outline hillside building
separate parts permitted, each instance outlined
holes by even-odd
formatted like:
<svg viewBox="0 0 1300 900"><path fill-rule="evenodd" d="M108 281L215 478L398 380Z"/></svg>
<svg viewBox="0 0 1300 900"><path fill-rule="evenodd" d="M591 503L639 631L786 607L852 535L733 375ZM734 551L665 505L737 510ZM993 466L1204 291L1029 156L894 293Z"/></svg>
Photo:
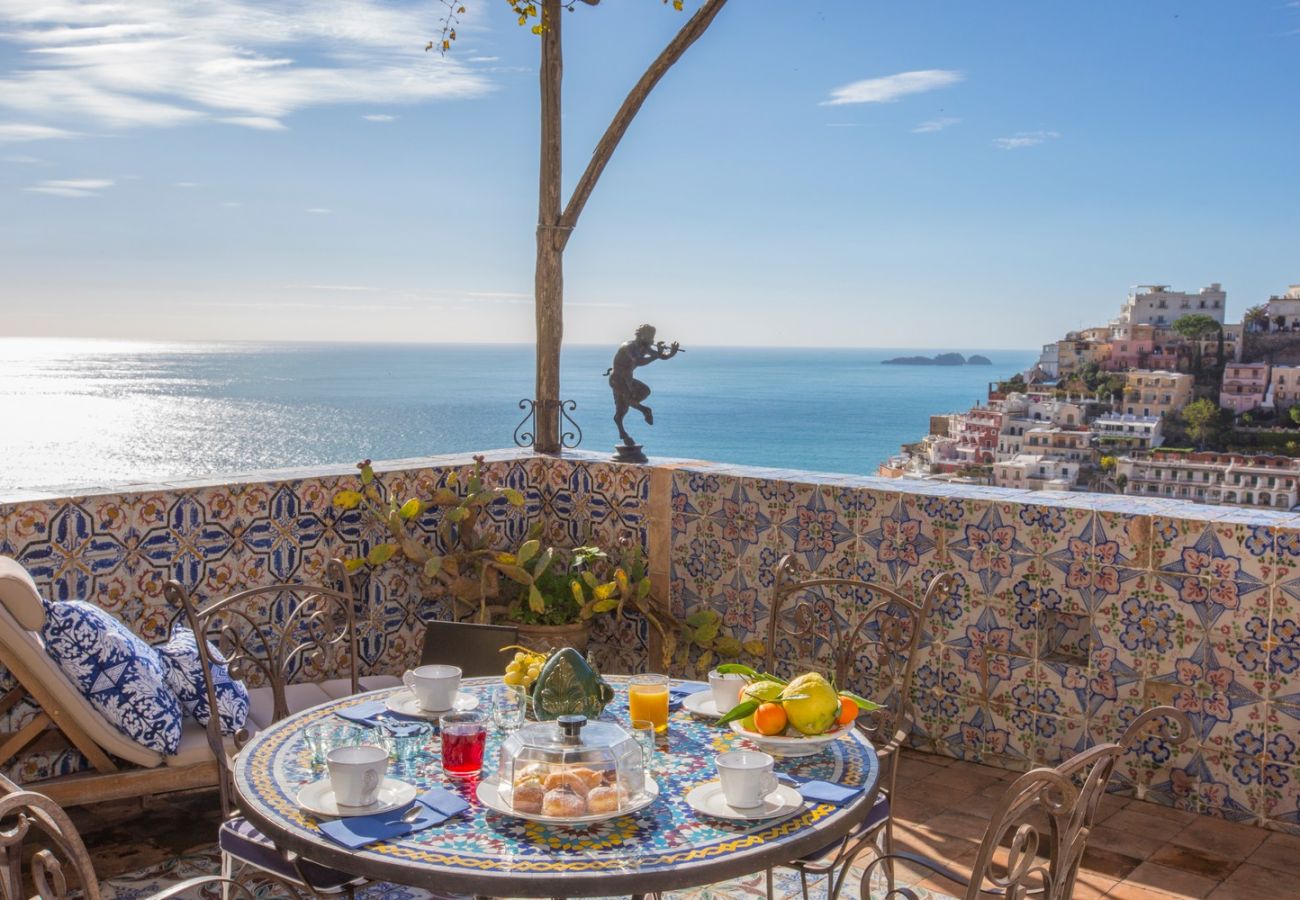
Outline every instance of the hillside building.
<svg viewBox="0 0 1300 900"><path fill-rule="evenodd" d="M1237 415L1262 407L1272 407L1272 402L1268 395L1270 367L1268 363L1232 363L1225 367L1222 382L1219 401L1221 407L1230 410Z"/></svg>
<svg viewBox="0 0 1300 900"><path fill-rule="evenodd" d="M1214 283L1194 294L1170 290L1169 285L1143 285L1129 295L1113 325L1131 325L1146 324L1161 326L1168 326L1184 316L1194 314L1205 314L1221 324L1225 322L1226 294L1219 283Z"/></svg>
<svg viewBox="0 0 1300 900"><path fill-rule="evenodd" d="M1159 447L1163 441L1162 417L1111 413L1100 416L1093 420L1090 427L1096 438L1099 453L1114 455L1119 452L1137 450L1151 450Z"/></svg>
<svg viewBox="0 0 1300 900"><path fill-rule="evenodd" d="M1272 455L1251 456L1212 452L1182 452L1155 450L1148 454L1135 454L1118 459L1116 474L1126 479L1124 493L1137 496L1158 496L1209 504L1227 504L1277 509L1290 509L1300 502L1300 460Z"/></svg>
<svg viewBox="0 0 1300 900"><path fill-rule="evenodd" d="M1178 412L1192 399L1194 382L1193 375L1163 370L1136 370L1128 372L1123 401L1123 413L1138 416L1154 416L1171 415Z"/></svg>

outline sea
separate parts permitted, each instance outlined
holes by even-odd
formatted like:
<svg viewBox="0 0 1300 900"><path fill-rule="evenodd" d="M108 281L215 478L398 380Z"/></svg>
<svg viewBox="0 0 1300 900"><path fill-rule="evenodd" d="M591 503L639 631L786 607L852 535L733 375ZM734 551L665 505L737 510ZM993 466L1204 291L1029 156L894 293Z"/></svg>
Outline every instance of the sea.
<svg viewBox="0 0 1300 900"><path fill-rule="evenodd" d="M520 400L532 396L534 361L532 345L233 343L157 343L0 337L0 491L26 489L58 490L249 473L257 470L357 462L510 447L521 418ZM870 475L879 463L927 432L929 415L965 409L984 398L988 382L1023 370L1034 362L1034 351L945 348L835 349L689 346L675 358L642 368L637 375L652 388L653 425L631 411L625 425L650 455ZM583 450L612 453L617 438L606 372L614 346L568 346L562 357L562 397L573 402ZM929 355L953 350L982 353L994 364L956 367L884 365L882 360L901 355Z"/></svg>

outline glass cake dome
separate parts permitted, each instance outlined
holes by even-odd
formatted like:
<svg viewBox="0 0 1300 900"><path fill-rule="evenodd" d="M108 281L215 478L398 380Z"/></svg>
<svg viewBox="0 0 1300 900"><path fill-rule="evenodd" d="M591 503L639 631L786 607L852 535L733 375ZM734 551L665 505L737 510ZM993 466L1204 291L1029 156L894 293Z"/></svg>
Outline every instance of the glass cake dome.
<svg viewBox="0 0 1300 900"><path fill-rule="evenodd" d="M590 720L579 715L525 725L501 742L498 771L500 800L515 812L561 819L620 814L643 801L646 788L645 759L639 743L617 723Z"/></svg>

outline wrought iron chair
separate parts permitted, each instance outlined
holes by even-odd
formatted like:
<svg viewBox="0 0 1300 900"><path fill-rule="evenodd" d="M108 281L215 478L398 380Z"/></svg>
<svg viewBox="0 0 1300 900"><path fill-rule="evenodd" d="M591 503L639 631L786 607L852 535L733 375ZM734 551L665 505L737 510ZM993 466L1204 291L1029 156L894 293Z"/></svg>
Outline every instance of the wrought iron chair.
<svg viewBox="0 0 1300 900"><path fill-rule="evenodd" d="M100 886L87 849L71 820L60 806L44 794L24 790L7 778L0 776L0 871L0 896L12 900L28 895L27 880L42 900L60 900L73 896L91 900L100 900ZM227 894L233 891L243 898L254 900L255 896L247 886L235 880L219 876L201 876L184 881L141 900L162 900L183 895L194 889L210 885L220 885ZM34 832L45 846L31 854L25 852L24 843ZM29 871L24 872L24 861L30 856Z"/></svg>
<svg viewBox="0 0 1300 900"><path fill-rule="evenodd" d="M969 877L932 860L915 854L899 852L874 858L862 873L861 900L871 900L871 881L876 867L901 862L924 868L966 888L962 900L972 900L992 894L1014 900L1068 900L1073 894L1078 871L1100 801L1104 795L1116 764L1158 720L1161 737L1171 745L1181 744L1191 735L1191 724L1184 712L1166 705L1146 711L1131 724L1118 743L1104 743L1088 749L1055 768L1035 768L1013 781L991 816ZM909 888L897 888L891 881L881 900L898 897L916 900L918 895Z"/></svg>
<svg viewBox="0 0 1300 900"><path fill-rule="evenodd" d="M255 728L264 728L296 711L333 699L401 682L391 677L362 678L357 675L358 643L355 624L355 599L342 563L331 559L326 570L340 587L298 584L280 584L250 589L199 606L175 580L166 585L165 594L195 634L211 716L205 732L219 763L222 812L225 818L219 833L223 875L230 877L238 862L258 868L264 876L297 893L307 892L316 895L349 894L360 881L355 876L324 867L283 851L235 811L229 747L221 732L209 641L221 652L232 677L261 685L250 690L249 724L233 736L234 749L242 748ZM310 681L341 665L346 666L347 677Z"/></svg>
<svg viewBox="0 0 1300 900"><path fill-rule="evenodd" d="M791 864L799 872L803 897L808 898L808 877L827 877L829 900L839 897L851 859L879 837L883 854L892 850L892 818L889 805L896 783L898 754L913 725L911 688L925 624L937 594L953 589L954 577L946 573L933 577L918 602L885 585L856 579L825 577L800 579L796 558L789 554L778 562L767 631L766 667L769 672L816 669L831 676L835 685L848 687L864 681L871 685L862 691L884 706L879 710L860 713L857 725L871 737L881 763L881 785L876 802L846 837ZM836 594L852 606L847 610L836 608ZM767 873L768 897L773 895L772 872Z"/></svg>

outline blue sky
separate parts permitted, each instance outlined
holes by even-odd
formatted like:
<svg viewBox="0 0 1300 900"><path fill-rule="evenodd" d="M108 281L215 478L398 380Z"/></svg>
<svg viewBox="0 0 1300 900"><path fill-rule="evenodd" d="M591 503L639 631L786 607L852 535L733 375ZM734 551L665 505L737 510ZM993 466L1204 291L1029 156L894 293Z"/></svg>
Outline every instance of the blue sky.
<svg viewBox="0 0 1300 900"><path fill-rule="evenodd" d="M1229 292L1229 317L1300 280L1300 68L1300 3L1272 0L1131 3L732 1L642 109L587 207L566 255L567 340L610 343L646 319L683 341L712 344L1027 347L1111 317L1132 284L1161 281L1189 290L1220 280ZM61 0L0 0L0 334L21 335L415 341L532 341L532 238L536 212L537 41L498 0L469 0L459 39L445 58L421 49L439 30L439 4L373 0L138 0L118 5ZM655 0L612 0L566 15L565 173L570 186L623 95L686 17Z"/></svg>

